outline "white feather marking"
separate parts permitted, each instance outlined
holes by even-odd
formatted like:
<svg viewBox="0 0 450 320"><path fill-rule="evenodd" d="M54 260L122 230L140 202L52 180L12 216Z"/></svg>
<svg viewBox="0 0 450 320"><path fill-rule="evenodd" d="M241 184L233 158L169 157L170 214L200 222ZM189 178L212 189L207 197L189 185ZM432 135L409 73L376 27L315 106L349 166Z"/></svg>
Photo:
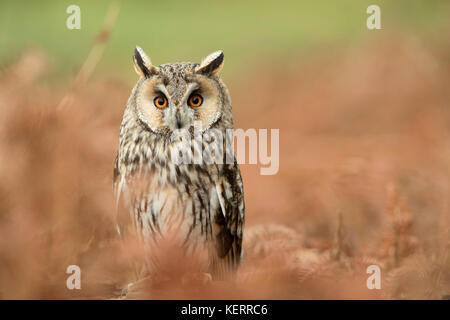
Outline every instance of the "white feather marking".
<svg viewBox="0 0 450 320"><path fill-rule="evenodd" d="M221 117L222 113L218 111L216 112L215 112L213 117L209 124L204 128L200 129L201 133L203 133L214 125Z"/></svg>
<svg viewBox="0 0 450 320"><path fill-rule="evenodd" d="M219 202L222 212L224 217L226 218L226 214L225 212L223 200L220 193L219 188L219 187L216 183L216 189Z"/></svg>
<svg viewBox="0 0 450 320"><path fill-rule="evenodd" d="M121 176L121 179L118 186L116 197L116 212L115 216L117 225L116 226L117 231L120 237L121 234L120 227L118 223L119 205L120 198L125 181L123 176Z"/></svg>

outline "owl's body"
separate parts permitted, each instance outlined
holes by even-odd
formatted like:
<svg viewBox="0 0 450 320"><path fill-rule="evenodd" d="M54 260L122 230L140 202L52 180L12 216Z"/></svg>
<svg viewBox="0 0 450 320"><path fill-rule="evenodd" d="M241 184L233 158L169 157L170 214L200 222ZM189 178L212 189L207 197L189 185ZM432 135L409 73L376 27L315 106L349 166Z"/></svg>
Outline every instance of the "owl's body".
<svg viewBox="0 0 450 320"><path fill-rule="evenodd" d="M142 76L134 88L126 106L120 130L119 147L114 170L114 182L118 203L122 203L118 210L118 231L122 234L131 230L147 248L155 248L160 240L169 235L175 235L178 242L189 252L199 247L207 249L209 253L212 272L228 270L237 266L241 259L244 218L244 204L242 180L236 161L227 164L225 160L217 163L182 163L175 161L172 155L180 151L179 141L172 137L177 130L186 130L193 146L198 140L194 141L193 128L195 123L201 126L201 131L218 130L225 136L225 130L233 128L230 97L225 86L217 75L223 63L223 53L219 52L210 55L201 65L193 63L176 63L162 65L158 67L152 66L150 60L141 49L136 48L134 58L136 71ZM145 264L146 271L150 271L157 262L150 249ZM208 144L219 142L206 139L201 142L205 148Z"/></svg>

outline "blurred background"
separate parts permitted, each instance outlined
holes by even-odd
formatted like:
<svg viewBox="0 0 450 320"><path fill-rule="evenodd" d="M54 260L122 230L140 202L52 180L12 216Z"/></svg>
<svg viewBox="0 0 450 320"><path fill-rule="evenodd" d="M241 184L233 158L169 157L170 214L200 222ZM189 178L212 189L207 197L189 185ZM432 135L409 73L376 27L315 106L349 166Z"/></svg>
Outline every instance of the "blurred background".
<svg viewBox="0 0 450 320"><path fill-rule="evenodd" d="M0 235L0 298L101 298L114 298L122 286L129 281L129 268L115 233L112 171L123 109L136 79L131 57L135 46L140 45L156 64L178 61L198 61L219 48L226 54L222 76L231 93L236 128L280 128L280 171L274 176L261 176L258 165L241 165L244 182L246 207L245 259L234 283L182 284L162 276L129 295L133 298L152 298L391 299L442 299L450 294L449 180L450 78L449 1L377 1L181 1L1 1L0 6ZM82 269L82 290L66 289L66 268L73 263ZM374 263L382 268L382 290L368 290L366 268ZM381 30L368 30L366 8L374 3L381 7ZM81 8L81 30L68 30L66 7L74 4Z"/></svg>

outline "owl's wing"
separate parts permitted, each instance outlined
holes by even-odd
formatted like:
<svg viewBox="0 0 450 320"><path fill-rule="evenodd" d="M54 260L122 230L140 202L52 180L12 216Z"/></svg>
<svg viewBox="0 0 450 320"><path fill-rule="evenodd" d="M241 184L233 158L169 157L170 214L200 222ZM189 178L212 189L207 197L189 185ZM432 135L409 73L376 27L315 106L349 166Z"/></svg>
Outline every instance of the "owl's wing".
<svg viewBox="0 0 450 320"><path fill-rule="evenodd" d="M242 180L239 168L235 160L235 163L224 167L223 175L216 185L216 189L220 206L219 204L214 216L216 241L216 247L218 255L218 259L214 263L214 269L220 273L225 272L230 269L234 269L240 262L242 254L243 231L245 218L245 210L243 188Z"/></svg>

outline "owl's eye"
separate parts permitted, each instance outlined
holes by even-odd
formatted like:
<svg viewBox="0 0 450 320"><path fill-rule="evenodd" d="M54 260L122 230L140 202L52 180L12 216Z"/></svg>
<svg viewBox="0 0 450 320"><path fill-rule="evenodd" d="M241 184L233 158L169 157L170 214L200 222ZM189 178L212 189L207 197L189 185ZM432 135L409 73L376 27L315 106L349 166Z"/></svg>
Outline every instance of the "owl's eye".
<svg viewBox="0 0 450 320"><path fill-rule="evenodd" d="M167 99L165 96L161 95L159 96L157 96L153 101L155 106L160 109L165 108L167 105L168 104Z"/></svg>
<svg viewBox="0 0 450 320"><path fill-rule="evenodd" d="M192 94L189 98L188 102L189 106L194 107L198 107L202 105L203 99L201 95L197 94Z"/></svg>

